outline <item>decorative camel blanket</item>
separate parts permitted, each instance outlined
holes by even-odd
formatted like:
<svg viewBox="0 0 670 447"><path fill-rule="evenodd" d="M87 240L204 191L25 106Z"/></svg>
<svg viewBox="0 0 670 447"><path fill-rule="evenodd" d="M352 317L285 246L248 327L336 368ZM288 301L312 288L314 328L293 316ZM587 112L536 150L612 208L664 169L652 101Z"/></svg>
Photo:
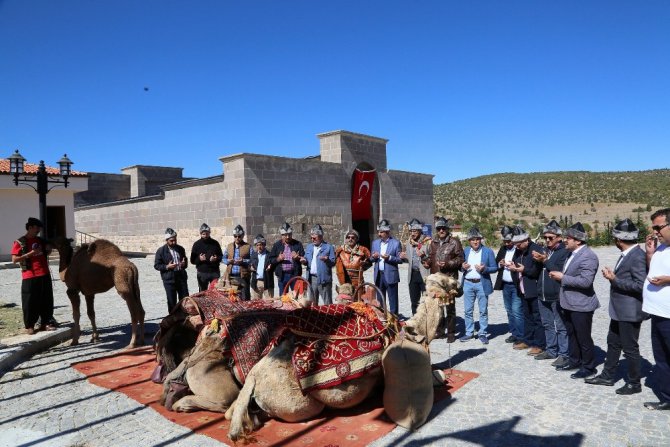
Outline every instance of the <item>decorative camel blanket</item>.
<svg viewBox="0 0 670 447"><path fill-rule="evenodd" d="M361 303L354 303L349 305L335 304L294 310L287 317L287 328L296 335L295 348L292 359L297 379L304 395L315 389L328 388L359 377L371 370L380 367L383 349L389 341L388 332L371 307Z"/></svg>

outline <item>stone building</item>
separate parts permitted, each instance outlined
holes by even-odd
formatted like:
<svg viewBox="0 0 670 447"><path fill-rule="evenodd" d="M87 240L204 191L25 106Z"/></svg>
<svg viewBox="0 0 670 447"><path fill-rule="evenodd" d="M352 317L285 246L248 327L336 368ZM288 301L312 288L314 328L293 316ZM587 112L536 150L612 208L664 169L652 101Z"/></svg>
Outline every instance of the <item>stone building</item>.
<svg viewBox="0 0 670 447"><path fill-rule="evenodd" d="M179 236L179 243L187 248L198 238L199 225L206 221L212 228L212 237L227 243L232 240L232 229L238 224L244 226L249 240L259 233L264 234L269 242L278 239L278 229L285 220L292 225L295 239L309 241L309 231L314 224L322 224L326 240L340 244L348 228L357 228L365 242L376 236L376 225L380 218L389 219L398 233L399 226L413 217L432 223L433 215L433 175L387 169L386 139L344 131L335 131L319 134L320 155L302 159L242 153L222 157L223 175L199 179L181 179L181 169L138 165L124 169L124 174L96 178L97 174L91 173L87 197L78 197L80 205L75 212L77 231L109 239L128 251L153 252L163 241L165 227L175 228ZM91 204L96 197L114 197L114 202ZM353 219L360 211L361 202L364 206L364 219ZM364 173L363 181L356 180L356 172ZM106 196L97 196L98 189L105 190Z"/></svg>

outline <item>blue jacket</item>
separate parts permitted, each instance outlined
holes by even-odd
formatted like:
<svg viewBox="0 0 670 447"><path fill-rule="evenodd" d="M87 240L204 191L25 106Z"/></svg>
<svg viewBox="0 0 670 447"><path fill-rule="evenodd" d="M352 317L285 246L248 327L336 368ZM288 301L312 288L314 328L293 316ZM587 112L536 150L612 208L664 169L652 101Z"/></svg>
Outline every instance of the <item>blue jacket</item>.
<svg viewBox="0 0 670 447"><path fill-rule="evenodd" d="M498 266L495 259L495 254L491 248L481 245L482 257L482 262L485 266L484 271L480 273L482 285L485 293L487 296L493 293L493 285L490 274L498 271ZM464 249L464 257L466 263L471 249L470 245ZM464 280L465 275L463 275L462 283Z"/></svg>
<svg viewBox="0 0 670 447"><path fill-rule="evenodd" d="M319 284L332 283L332 268L335 263L335 255L333 246L323 241L320 246L320 250L317 256L316 262L317 278ZM307 263L306 270L306 275L309 275L311 271L311 265L315 248L313 243L307 245L304 257ZM326 256L329 258L325 261L317 259L322 256Z"/></svg>
<svg viewBox="0 0 670 447"><path fill-rule="evenodd" d="M392 237L389 237L386 254L389 255L389 259L384 262L384 277L387 284L394 284L399 283L400 279L398 269L398 265L404 261L398 256L402 250L400 242ZM381 239L376 239L372 243L370 253L381 253ZM379 262L381 258L374 259L372 257L371 260L374 264L374 279L376 280L379 269Z"/></svg>

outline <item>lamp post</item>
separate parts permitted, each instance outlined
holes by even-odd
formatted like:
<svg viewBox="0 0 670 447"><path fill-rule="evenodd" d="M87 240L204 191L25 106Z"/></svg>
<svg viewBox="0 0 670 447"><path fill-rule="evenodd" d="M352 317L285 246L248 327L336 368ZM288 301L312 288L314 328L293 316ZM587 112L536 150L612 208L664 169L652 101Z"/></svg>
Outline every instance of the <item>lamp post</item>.
<svg viewBox="0 0 670 447"><path fill-rule="evenodd" d="M36 191L39 197L39 218L44 226L42 229L42 237L47 237L47 212L46 197L47 193L56 186L61 185L67 188L69 183L68 179L71 174L71 165L74 163L68 158L66 154L58 161L60 171L58 176L51 176L47 173L45 165L43 160L40 161L36 174L28 174L24 172L24 165L25 159L17 150L9 157L10 167L10 173L14 178L14 184L17 186L21 183L29 186ZM49 187L50 183L54 185Z"/></svg>

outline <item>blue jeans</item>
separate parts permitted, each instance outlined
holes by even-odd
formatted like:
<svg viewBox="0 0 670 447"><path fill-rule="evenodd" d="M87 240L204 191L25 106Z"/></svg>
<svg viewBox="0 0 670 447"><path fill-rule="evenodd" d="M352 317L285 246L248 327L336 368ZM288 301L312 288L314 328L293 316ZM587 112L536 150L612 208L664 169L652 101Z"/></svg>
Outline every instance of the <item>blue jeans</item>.
<svg viewBox="0 0 670 447"><path fill-rule="evenodd" d="M503 289L502 289L504 305L508 316L509 332L520 341L523 339L524 333L524 318L521 299L518 295L516 286L512 283L503 283Z"/></svg>
<svg viewBox="0 0 670 447"><path fill-rule="evenodd" d="M283 295L285 286L293 276L293 272L291 271L282 271L280 277L279 275L278 280L279 296ZM290 287L291 290L293 290L295 286L295 281Z"/></svg>
<svg viewBox="0 0 670 447"><path fill-rule="evenodd" d="M560 315L560 305L558 301L542 301L538 299L538 305L542 323L544 328L546 343L546 352L553 356L559 356L567 358L569 354L568 349L568 341L567 330Z"/></svg>
<svg viewBox="0 0 670 447"><path fill-rule="evenodd" d="M473 317L475 300L477 300L479 305L479 314L480 318L479 323L479 328L478 335L487 335L488 319L488 297L484 292L483 285L481 282L475 283L465 280L463 286L465 333L466 336L473 334L475 326Z"/></svg>

